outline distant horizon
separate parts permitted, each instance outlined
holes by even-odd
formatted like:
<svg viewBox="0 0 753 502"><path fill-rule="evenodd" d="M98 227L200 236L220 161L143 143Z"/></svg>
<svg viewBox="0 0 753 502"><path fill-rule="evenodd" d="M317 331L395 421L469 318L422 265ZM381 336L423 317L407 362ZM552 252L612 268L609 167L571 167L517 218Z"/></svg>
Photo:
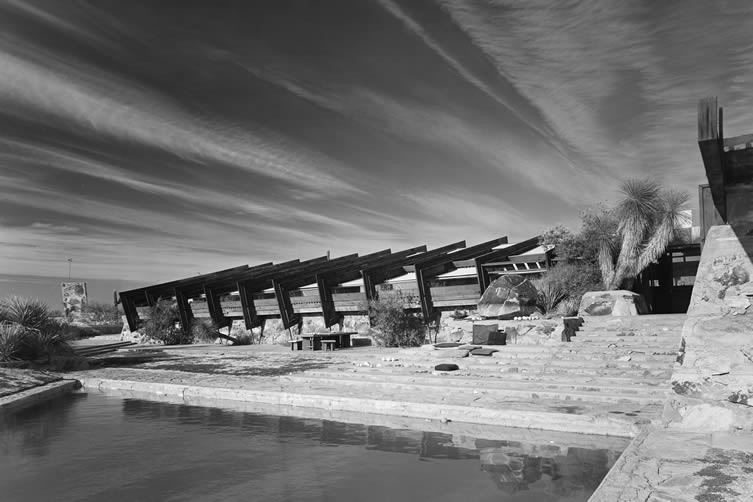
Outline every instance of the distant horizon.
<svg viewBox="0 0 753 502"><path fill-rule="evenodd" d="M13 274L0 274L0 299L9 296L34 297L45 303L51 310L62 310L62 303L61 282L85 282L87 286L87 298L89 302L112 304L113 300L113 291L123 291L149 285L148 281L133 281L118 279L111 279L85 278L72 276L69 280L67 274L63 277Z"/></svg>

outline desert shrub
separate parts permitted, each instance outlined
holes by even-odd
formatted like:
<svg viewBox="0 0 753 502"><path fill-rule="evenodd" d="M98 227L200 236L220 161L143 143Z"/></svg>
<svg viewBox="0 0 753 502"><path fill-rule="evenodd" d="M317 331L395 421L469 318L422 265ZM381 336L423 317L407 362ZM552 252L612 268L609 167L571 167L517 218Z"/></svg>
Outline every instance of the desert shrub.
<svg viewBox="0 0 753 502"><path fill-rule="evenodd" d="M601 273L598 267L592 263L572 264L564 263L559 263L552 267L542 279L547 282L556 284L567 293L567 297L580 299L585 292L601 290L604 288L601 278Z"/></svg>
<svg viewBox="0 0 753 502"><path fill-rule="evenodd" d="M252 345L254 340L253 333L249 330L241 333L233 334L234 340L233 345Z"/></svg>
<svg viewBox="0 0 753 502"><path fill-rule="evenodd" d="M121 313L116 305L96 302L92 302L81 305L81 318L93 323L110 323L119 322L121 319Z"/></svg>
<svg viewBox="0 0 753 502"><path fill-rule="evenodd" d="M564 317L568 317L577 315L579 309L580 303L580 297L576 298L572 298L568 297L559 303L556 310L556 313Z"/></svg>
<svg viewBox="0 0 753 502"><path fill-rule="evenodd" d="M19 355L23 347L24 335L24 328L20 325L10 322L4 321L0 323L0 361L11 361L20 359Z"/></svg>
<svg viewBox="0 0 753 502"><path fill-rule="evenodd" d="M190 329L183 329L178 324L179 315L177 305L173 302L169 300L160 300L150 307L147 318L139 330L144 336L152 340L161 342L166 345L190 344L192 340Z"/></svg>
<svg viewBox="0 0 753 502"><path fill-rule="evenodd" d="M561 284L553 281L548 281L544 278L533 280L532 282L537 291L536 306L541 312L546 314L554 312L559 304L568 297L568 294Z"/></svg>
<svg viewBox="0 0 753 502"><path fill-rule="evenodd" d="M386 347L412 347L422 345L426 339L426 327L423 322L421 315L408 312L402 306L410 300L398 294L390 294L369 302L367 306L372 327L374 330L372 334L378 345Z"/></svg>
<svg viewBox="0 0 753 502"><path fill-rule="evenodd" d="M213 343L220 335L218 327L209 319L203 318L195 318L191 321L190 330L190 334L192 342L207 343Z"/></svg>
<svg viewBox="0 0 753 502"><path fill-rule="evenodd" d="M4 357L28 361L35 360L45 357L49 360L53 355L72 352L67 342L66 324L55 319L46 305L36 298L28 298L12 296L0 300L0 323L2 323L3 341L6 347L3 351Z"/></svg>
<svg viewBox="0 0 753 502"><path fill-rule="evenodd" d="M538 293L537 306L545 313L555 313L563 315L574 315L577 311L583 294L588 291L602 290L601 274L597 265L593 263L559 263L554 266L542 277L533 281Z"/></svg>

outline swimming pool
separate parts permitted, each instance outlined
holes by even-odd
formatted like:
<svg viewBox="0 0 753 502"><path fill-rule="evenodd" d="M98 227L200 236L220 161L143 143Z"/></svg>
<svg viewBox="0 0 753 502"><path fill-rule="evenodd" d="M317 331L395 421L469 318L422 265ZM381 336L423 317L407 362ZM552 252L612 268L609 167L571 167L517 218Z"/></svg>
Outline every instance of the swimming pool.
<svg viewBox="0 0 753 502"><path fill-rule="evenodd" d="M3 501L224 501L459 501L586 501L619 455L626 442L610 440L608 448L588 448L541 440L540 444L514 437L481 438L334 421L246 413L215 408L180 405L94 393L70 395L2 417L2 443L0 447L0 491Z"/></svg>

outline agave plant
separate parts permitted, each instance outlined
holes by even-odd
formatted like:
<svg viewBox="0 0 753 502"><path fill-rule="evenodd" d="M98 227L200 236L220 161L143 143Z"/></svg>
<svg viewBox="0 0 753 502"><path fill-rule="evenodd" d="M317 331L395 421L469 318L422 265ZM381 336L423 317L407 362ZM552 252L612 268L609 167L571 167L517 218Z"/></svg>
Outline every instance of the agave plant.
<svg viewBox="0 0 753 502"><path fill-rule="evenodd" d="M638 274L662 256L680 224L685 222L684 207L688 200L688 193L671 190L665 190L655 181L648 179L629 179L623 182L620 192L625 196L612 211L604 213L595 217L597 233L595 237L599 243L599 263L604 283L607 289L613 290L618 289L626 282L636 278Z"/></svg>

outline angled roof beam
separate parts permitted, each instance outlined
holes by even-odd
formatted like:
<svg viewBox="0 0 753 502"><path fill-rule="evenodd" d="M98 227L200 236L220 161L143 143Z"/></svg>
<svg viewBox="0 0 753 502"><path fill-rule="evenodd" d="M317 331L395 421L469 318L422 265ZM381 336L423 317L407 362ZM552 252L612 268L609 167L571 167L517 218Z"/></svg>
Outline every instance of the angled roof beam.
<svg viewBox="0 0 753 502"><path fill-rule="evenodd" d="M385 255L379 255L372 258L365 256L363 260L358 263L327 272L322 272L316 275L316 279L325 325L328 328L335 324L340 324L343 317L336 312L333 296L333 289L340 284L361 277L361 269L366 267L375 266L385 262L399 260L426 250L426 246L420 246Z"/></svg>
<svg viewBox="0 0 753 502"><path fill-rule="evenodd" d="M253 299L253 294L264 290L271 287L272 278L277 274L283 274L287 273L317 264L327 262L327 256L323 256L301 262L297 260L281 264L273 270L268 270L254 276L241 278L235 283L241 300L242 308L246 329L251 329L255 327L261 326L264 320L258 316L256 310Z"/></svg>
<svg viewBox="0 0 753 502"><path fill-rule="evenodd" d="M484 266L484 264L496 261L508 261L509 256L513 256L530 250L539 245L539 235L529 239L498 250L494 250L488 253L475 258L475 263L480 290L482 294L489 287L491 280L488 270Z"/></svg>
<svg viewBox="0 0 753 502"><path fill-rule="evenodd" d="M219 276L220 277L230 274L240 272L249 268L247 264L240 266L209 273L157 284L150 286L128 290L122 293L129 295L135 294L142 292L154 298L160 296L157 294L163 291L168 294L172 294L172 290L176 287L180 287L202 282Z"/></svg>
<svg viewBox="0 0 753 502"><path fill-rule="evenodd" d="M508 239L505 236L447 254L447 255L423 259L419 259L415 264L415 271L424 322L428 323L434 318L435 310L433 303L429 281L436 276L457 269L453 261L473 258L488 253L496 246L507 243Z"/></svg>
<svg viewBox="0 0 753 502"><path fill-rule="evenodd" d="M300 315L295 313L290 296L290 291L315 281L317 274L338 269L344 267L358 266L358 264L372 259L379 256L389 255L390 250L388 249L360 257L356 254L342 257L321 265L302 270L298 273L276 278L272 281L279 307L284 328L289 328L300 323Z"/></svg>
<svg viewBox="0 0 753 502"><path fill-rule="evenodd" d="M397 257L393 260L387 260L377 266L368 267L361 269L361 275L364 281L365 292L367 300L373 300L377 297L376 290L376 286L390 279L401 276L405 273L404 267L412 265L421 259L427 259L432 257L444 255L453 250L465 247L465 241L459 241L454 243L432 250L406 257Z"/></svg>

